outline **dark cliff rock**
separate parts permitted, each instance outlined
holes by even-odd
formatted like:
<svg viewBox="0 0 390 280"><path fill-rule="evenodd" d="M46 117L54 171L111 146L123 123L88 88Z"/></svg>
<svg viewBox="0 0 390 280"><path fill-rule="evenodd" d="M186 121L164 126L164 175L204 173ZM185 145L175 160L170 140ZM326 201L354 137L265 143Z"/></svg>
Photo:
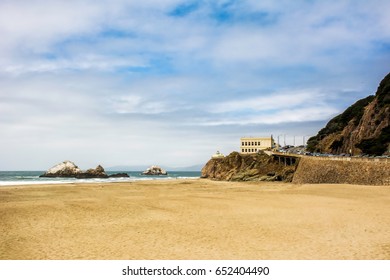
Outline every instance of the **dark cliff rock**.
<svg viewBox="0 0 390 280"><path fill-rule="evenodd" d="M126 173L116 173L111 175L107 176L110 178L125 178L130 176Z"/></svg>
<svg viewBox="0 0 390 280"><path fill-rule="evenodd" d="M239 181L291 181L295 170L295 166L285 166L276 162L273 158L262 152L255 154L241 154L237 152L233 152L224 158L210 159L202 169L201 173L201 177L216 180Z"/></svg>
<svg viewBox="0 0 390 280"><path fill-rule="evenodd" d="M375 96L369 96L358 101L347 109L341 114L329 121L325 128L321 129L317 135L308 139L308 150L314 152L316 151L336 154L345 153L359 154L363 153L377 155L388 154L390 146L390 72L381 82L376 92Z"/></svg>

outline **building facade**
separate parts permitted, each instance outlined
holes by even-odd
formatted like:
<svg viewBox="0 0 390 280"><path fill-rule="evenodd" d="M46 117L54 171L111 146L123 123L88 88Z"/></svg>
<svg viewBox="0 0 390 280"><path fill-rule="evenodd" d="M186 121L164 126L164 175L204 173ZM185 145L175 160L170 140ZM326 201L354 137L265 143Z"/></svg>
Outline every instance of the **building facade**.
<svg viewBox="0 0 390 280"><path fill-rule="evenodd" d="M256 153L261 150L271 149L275 147L275 143L273 138L271 134L271 137L244 137L240 138L240 153L243 154L247 154Z"/></svg>

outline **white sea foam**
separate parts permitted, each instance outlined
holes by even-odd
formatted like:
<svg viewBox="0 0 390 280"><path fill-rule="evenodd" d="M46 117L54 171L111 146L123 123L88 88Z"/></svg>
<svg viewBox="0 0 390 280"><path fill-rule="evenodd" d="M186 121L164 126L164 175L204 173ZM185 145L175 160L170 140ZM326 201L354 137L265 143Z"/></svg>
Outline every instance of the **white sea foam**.
<svg viewBox="0 0 390 280"><path fill-rule="evenodd" d="M21 172L23 171L10 172L0 171L0 186L7 186L30 185L62 184L83 183L104 183L127 182L143 181L154 180L161 180L184 179L196 179L200 177L200 172L174 172L167 176L143 176L138 172L128 172L130 177L121 177L99 178L88 178L84 179L68 178L42 178L38 176L43 172Z"/></svg>

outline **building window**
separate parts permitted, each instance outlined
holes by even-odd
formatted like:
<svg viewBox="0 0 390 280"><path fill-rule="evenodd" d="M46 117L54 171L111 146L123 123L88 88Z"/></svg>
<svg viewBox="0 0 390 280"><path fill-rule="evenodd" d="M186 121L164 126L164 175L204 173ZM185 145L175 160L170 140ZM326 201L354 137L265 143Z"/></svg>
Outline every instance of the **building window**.
<svg viewBox="0 0 390 280"><path fill-rule="evenodd" d="M254 143L254 142L251 143L253 147Z"/></svg>
<svg viewBox="0 0 390 280"><path fill-rule="evenodd" d="M244 146L244 142L242 142L242 146Z"/></svg>
<svg viewBox="0 0 390 280"><path fill-rule="evenodd" d="M242 149L242 152L244 152L244 149Z"/></svg>

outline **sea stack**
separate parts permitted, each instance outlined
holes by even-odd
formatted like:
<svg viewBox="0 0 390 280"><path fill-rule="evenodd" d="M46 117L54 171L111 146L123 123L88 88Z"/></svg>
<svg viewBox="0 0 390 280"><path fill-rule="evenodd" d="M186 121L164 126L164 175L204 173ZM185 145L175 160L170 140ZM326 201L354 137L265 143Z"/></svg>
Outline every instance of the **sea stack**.
<svg viewBox="0 0 390 280"><path fill-rule="evenodd" d="M76 178L80 179L89 178L107 178L109 177L106 173L103 167L99 165L94 169L88 169L87 171L83 172L76 164L68 160L63 162L56 165L45 172L44 174L40 175L40 177L59 177Z"/></svg>
<svg viewBox="0 0 390 280"><path fill-rule="evenodd" d="M82 170L76 165L72 162L67 160L54 166L45 172L44 174L40 175L40 177L76 177L77 175L82 173Z"/></svg>
<svg viewBox="0 0 390 280"><path fill-rule="evenodd" d="M109 177L106 173L104 169L101 165L99 165L94 169L89 169L85 172L80 173L75 176L75 177L79 179L90 178L107 178Z"/></svg>
<svg viewBox="0 0 390 280"><path fill-rule="evenodd" d="M143 173L142 171L142 175L165 175L169 174L165 170L158 166L152 166L146 170Z"/></svg>

